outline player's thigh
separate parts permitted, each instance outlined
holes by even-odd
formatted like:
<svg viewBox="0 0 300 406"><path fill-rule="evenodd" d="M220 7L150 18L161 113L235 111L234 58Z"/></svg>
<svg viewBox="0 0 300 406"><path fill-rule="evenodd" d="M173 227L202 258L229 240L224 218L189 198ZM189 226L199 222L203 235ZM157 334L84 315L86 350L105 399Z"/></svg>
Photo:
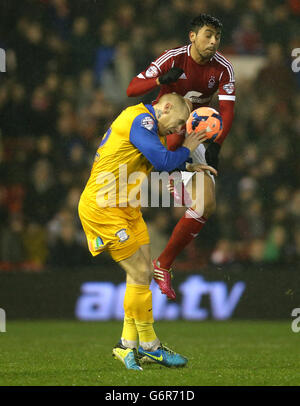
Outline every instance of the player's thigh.
<svg viewBox="0 0 300 406"><path fill-rule="evenodd" d="M192 198L192 203L191 207L201 216L208 217L214 212L216 206L215 191L215 183L213 177L209 174L205 172L198 172L195 173L187 186L189 193Z"/></svg>
<svg viewBox="0 0 300 406"><path fill-rule="evenodd" d="M132 212L132 216L129 222L130 229L131 229L134 234L136 239L140 246L149 245L150 243L150 239L148 231L147 226L143 218L141 210L137 210ZM144 248L143 251L145 251L146 252Z"/></svg>
<svg viewBox="0 0 300 406"><path fill-rule="evenodd" d="M82 225L86 235L89 249L93 256L97 255L106 250L116 262L118 262L131 256L138 251L140 245L138 241L136 240L134 231L130 227L131 212L116 208L110 208L101 210L101 213L92 215L88 210L81 210L80 215Z"/></svg>
<svg viewBox="0 0 300 406"><path fill-rule="evenodd" d="M147 245L142 245L140 248L147 262L150 266L151 268L151 248L150 244L145 244Z"/></svg>
<svg viewBox="0 0 300 406"><path fill-rule="evenodd" d="M211 176L206 173L205 172L204 183L204 217L208 218L209 217L213 214L216 208L216 203L215 186L215 182L212 176Z"/></svg>

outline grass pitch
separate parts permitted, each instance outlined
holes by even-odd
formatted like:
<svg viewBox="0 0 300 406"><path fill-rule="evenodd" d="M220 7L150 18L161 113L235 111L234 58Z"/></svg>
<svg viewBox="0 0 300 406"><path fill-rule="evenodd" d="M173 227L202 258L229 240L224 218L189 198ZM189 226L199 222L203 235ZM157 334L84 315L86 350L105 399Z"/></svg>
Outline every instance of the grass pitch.
<svg viewBox="0 0 300 406"><path fill-rule="evenodd" d="M111 351L114 344L118 341L122 326L121 322L40 321L39 321L16 321L7 323L7 332L0 334L0 386L7 386L62 386L222 386L270 386L293 385L300 386L300 360L299 343L300 333L293 333L289 322L237 321L215 322L216 321L196 322L179 321L165 322L160 321L155 324L156 330L162 342L189 358L187 367L180 369L170 369L154 364L147 364L142 372L126 370L122 363L112 358Z"/></svg>

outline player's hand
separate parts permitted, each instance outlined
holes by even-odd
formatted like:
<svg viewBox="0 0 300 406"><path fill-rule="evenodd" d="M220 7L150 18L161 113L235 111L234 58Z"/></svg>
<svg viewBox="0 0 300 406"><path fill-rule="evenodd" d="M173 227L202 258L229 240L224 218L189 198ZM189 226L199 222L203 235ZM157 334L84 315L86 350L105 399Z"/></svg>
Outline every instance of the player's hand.
<svg viewBox="0 0 300 406"><path fill-rule="evenodd" d="M196 149L199 145L207 140L206 129L205 129L201 131L196 133L197 132L193 132L186 137L182 145L183 146L187 148L192 152Z"/></svg>
<svg viewBox="0 0 300 406"><path fill-rule="evenodd" d="M184 71L183 69L177 67L173 67L167 72L159 77L158 80L159 84L167 84L172 83L177 81Z"/></svg>
<svg viewBox="0 0 300 406"><path fill-rule="evenodd" d="M186 169L187 171L196 172L196 171L199 172L208 170L209 171L214 175L217 176L218 174L218 172L214 168L210 166L205 164L191 163L187 163L186 165Z"/></svg>
<svg viewBox="0 0 300 406"><path fill-rule="evenodd" d="M215 142L211 142L206 149L205 154L205 159L208 165L209 165L218 170L219 158L218 158L220 150L220 148L221 148L219 144Z"/></svg>

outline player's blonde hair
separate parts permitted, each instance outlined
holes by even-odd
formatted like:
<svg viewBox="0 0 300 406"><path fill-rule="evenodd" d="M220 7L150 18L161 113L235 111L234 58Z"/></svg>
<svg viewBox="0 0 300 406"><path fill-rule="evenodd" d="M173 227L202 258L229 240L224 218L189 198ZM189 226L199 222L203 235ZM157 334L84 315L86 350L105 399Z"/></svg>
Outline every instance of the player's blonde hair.
<svg viewBox="0 0 300 406"><path fill-rule="evenodd" d="M174 92L170 93L167 93L162 96L159 100L157 104L160 105L164 104L169 102L180 109L186 109L189 115L190 113L190 108L183 96L180 95Z"/></svg>

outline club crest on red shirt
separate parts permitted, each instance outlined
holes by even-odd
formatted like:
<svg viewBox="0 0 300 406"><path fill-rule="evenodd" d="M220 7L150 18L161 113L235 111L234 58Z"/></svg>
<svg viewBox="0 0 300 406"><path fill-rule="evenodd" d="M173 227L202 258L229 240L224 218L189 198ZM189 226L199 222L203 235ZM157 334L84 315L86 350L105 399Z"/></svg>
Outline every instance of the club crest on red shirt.
<svg viewBox="0 0 300 406"><path fill-rule="evenodd" d="M215 84L216 80L215 82L215 76L211 76L208 82L208 88L213 88Z"/></svg>

